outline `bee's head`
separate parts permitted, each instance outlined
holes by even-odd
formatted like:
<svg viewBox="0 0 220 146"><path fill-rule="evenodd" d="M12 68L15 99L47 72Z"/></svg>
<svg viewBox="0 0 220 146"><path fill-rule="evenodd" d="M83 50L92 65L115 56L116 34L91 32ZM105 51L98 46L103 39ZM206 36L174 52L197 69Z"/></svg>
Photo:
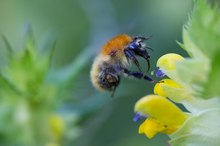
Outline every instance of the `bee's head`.
<svg viewBox="0 0 220 146"><path fill-rule="evenodd" d="M101 74L99 83L103 89L107 90L112 92L112 96L113 96L116 89L120 82L120 78L117 72L114 72L116 71L111 69L113 68L105 68L102 72L102 74Z"/></svg>
<svg viewBox="0 0 220 146"><path fill-rule="evenodd" d="M135 37L134 37L132 42L130 44L129 43L127 47L130 51L131 49L135 54L136 55L142 57L147 61L148 65L148 71L150 67L150 61L149 59L150 57L146 49L150 49L153 50L150 47L146 46L145 42L143 42L151 38L151 36L147 37L137 36Z"/></svg>

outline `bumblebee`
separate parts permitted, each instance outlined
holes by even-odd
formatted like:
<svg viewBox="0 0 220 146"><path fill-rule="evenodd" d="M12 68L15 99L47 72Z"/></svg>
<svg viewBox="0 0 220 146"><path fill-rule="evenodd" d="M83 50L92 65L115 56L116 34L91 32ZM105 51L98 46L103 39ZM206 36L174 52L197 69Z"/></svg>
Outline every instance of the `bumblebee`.
<svg viewBox="0 0 220 146"><path fill-rule="evenodd" d="M151 82L155 81L149 77L144 73L143 72L141 67L140 66L139 62L136 57L138 56L143 58L147 61L148 67L148 71L150 67L150 57L147 51L147 49L152 49L146 45L144 41L148 40L151 36L147 37L138 36L132 37L128 35L124 34L122 34L114 37L106 43L104 45L101 50L100 54L96 57L92 66L91 73L90 72L91 78L92 84L93 84L95 88L101 91L111 91L113 96L116 89L120 82L120 76L123 75L127 77L133 77L139 79L143 79L147 80ZM135 64L137 67L139 71L131 71L128 69L131 64L131 62Z"/></svg>

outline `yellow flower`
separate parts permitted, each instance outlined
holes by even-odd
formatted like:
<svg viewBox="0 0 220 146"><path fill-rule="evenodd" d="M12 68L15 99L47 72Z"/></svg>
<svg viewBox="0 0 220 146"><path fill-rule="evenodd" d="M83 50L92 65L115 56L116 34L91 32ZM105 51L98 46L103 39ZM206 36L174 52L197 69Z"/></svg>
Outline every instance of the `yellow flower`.
<svg viewBox="0 0 220 146"><path fill-rule="evenodd" d="M165 133L166 134L170 134L176 131L177 128L175 127L170 127L157 120L153 118L148 118L139 126L139 130L138 133L140 134L144 134L149 138L151 139L152 138L159 132Z"/></svg>
<svg viewBox="0 0 220 146"><path fill-rule="evenodd" d="M161 95L159 96L167 97L162 87L164 85L176 88L181 88L181 86L174 81L170 79L164 79L160 81L154 86L154 94Z"/></svg>
<svg viewBox="0 0 220 146"><path fill-rule="evenodd" d="M149 118L145 120L145 122L139 126L139 133L145 133L145 135L149 138L151 138L156 134L160 132L167 134L170 134L176 131L184 122L187 118L186 114L180 110L177 106L166 98L156 95L149 95L140 99L135 105L135 112L140 114L144 116L148 116Z"/></svg>
<svg viewBox="0 0 220 146"><path fill-rule="evenodd" d="M185 59L181 56L177 54L173 53L168 53L170 54L166 54L160 57L157 62L157 67L161 68L159 69L171 70L175 70L176 68L176 62L183 60Z"/></svg>
<svg viewBox="0 0 220 146"><path fill-rule="evenodd" d="M63 136L65 127L63 119L59 116L58 115L55 115L51 116L49 120L51 127L53 131L54 136L58 139L56 140L58 140Z"/></svg>

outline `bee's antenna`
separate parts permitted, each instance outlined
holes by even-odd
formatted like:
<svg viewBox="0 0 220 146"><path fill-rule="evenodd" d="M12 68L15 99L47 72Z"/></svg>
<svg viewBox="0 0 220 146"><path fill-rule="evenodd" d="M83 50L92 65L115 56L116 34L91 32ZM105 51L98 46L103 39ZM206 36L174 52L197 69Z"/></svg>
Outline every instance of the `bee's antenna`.
<svg viewBox="0 0 220 146"><path fill-rule="evenodd" d="M147 37L141 36L136 36L135 35L134 40L140 39L143 40L147 40L151 38L153 36L151 35Z"/></svg>
<svg viewBox="0 0 220 146"><path fill-rule="evenodd" d="M151 35L147 37L146 36L144 40L147 40L153 37L152 35Z"/></svg>

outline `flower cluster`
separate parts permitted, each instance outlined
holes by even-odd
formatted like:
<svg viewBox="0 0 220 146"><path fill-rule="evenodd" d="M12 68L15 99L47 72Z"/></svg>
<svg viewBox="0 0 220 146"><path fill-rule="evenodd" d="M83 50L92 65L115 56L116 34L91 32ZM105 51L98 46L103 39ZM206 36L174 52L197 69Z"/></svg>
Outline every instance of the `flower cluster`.
<svg viewBox="0 0 220 146"><path fill-rule="evenodd" d="M220 132L220 92L219 88L220 78L220 63L218 58L220 54L220 43L218 43L220 39L220 13L217 5L213 8L204 0L199 1L195 1L195 7L190 20L183 29L183 44L179 43L180 46L188 53L189 57L185 58L177 54L171 53L164 55L158 59L157 64L158 69L156 73L156 77L165 77L154 86L154 95L148 95L138 100L135 106L136 115L134 121L145 118L145 121L139 126L139 133L144 134L149 138L153 137L159 132L167 134L172 139L168 142L173 146L219 146L220 142L219 138ZM180 109L175 103L181 104L186 108L185 112Z"/></svg>
<svg viewBox="0 0 220 146"><path fill-rule="evenodd" d="M184 122L187 118L187 114L182 111L173 103L168 99L163 87L166 86L173 88L181 89L182 87L174 81L170 79L167 78L160 81L155 85L154 90L154 94L146 96L142 98L136 103L135 107L135 111L138 115L134 118L136 122L140 117L149 117L140 125L139 130L140 134L144 133L148 138L152 138L153 136L159 132L165 133L166 134L170 134L176 131ZM175 70L176 68L176 63L179 61L184 60L183 57L177 54L170 53L163 56L158 59L157 65L159 68L156 74L158 77L160 73L160 76L165 76L164 69L169 70Z"/></svg>

